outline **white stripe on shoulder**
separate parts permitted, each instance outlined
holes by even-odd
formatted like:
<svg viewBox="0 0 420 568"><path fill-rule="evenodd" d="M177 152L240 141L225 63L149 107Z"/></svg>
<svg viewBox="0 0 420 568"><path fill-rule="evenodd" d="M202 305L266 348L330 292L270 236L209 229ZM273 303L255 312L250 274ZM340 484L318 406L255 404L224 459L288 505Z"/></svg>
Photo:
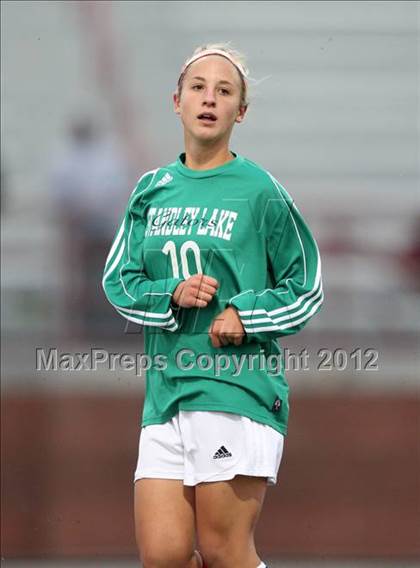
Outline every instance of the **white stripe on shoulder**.
<svg viewBox="0 0 420 568"><path fill-rule="evenodd" d="M303 285L305 285L307 276L306 257L304 248L302 240L296 223L291 210L284 196L282 195L280 183L276 180L272 174L267 171L267 173L272 181L278 192L289 209L289 213L293 222L295 229L300 245L302 251L303 259L304 277L304 281Z"/></svg>
<svg viewBox="0 0 420 568"><path fill-rule="evenodd" d="M121 245L120 249L114 261L110 267L105 273L103 279L103 285L109 276L115 269L118 265L123 255L125 248L125 241L123 241Z"/></svg>
<svg viewBox="0 0 420 568"><path fill-rule="evenodd" d="M129 207L130 207L135 198L136 198L146 192L150 187L152 185L157 173L161 168L158 168L154 169L147 172L141 176L131 194L129 201ZM149 174L153 174L151 179L147 186L143 189L136 193L137 188L140 182Z"/></svg>
<svg viewBox="0 0 420 568"><path fill-rule="evenodd" d="M134 220L131 213L130 212L131 222L129 232L127 239L127 259L125 263L121 265L119 272L119 277L122 288L124 292L131 300L136 301L136 298L135 298L128 292L126 288L123 280L122 273L123 269L129 264L131 260L130 257L130 251L129 244L134 222Z"/></svg>
<svg viewBox="0 0 420 568"><path fill-rule="evenodd" d="M123 235L125 224L125 218L122 223L115 239L113 243L107 258L106 261L106 265L108 264L114 253L119 244L120 241Z"/></svg>
<svg viewBox="0 0 420 568"><path fill-rule="evenodd" d="M122 222L117 234L112 245L109 253L106 260L105 267L109 263L123 236L125 227L125 218ZM151 170L145 173L140 177L130 195L129 201L129 205L131 205L131 199L136 191L138 185L142 180L145 177L150 174L156 175L160 168L156 168L158 169ZM141 194L148 189L153 181L154 176L151 181L147 186L147 187L140 191L136 196Z"/></svg>

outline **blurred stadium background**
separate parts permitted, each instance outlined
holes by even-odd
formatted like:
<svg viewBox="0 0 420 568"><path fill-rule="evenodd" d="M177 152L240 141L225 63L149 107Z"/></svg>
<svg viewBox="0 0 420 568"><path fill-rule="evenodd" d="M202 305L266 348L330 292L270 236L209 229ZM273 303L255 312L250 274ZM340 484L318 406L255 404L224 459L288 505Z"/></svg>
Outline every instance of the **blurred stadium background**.
<svg viewBox="0 0 420 568"><path fill-rule="evenodd" d="M182 149L182 133L170 101L182 62L202 42L228 40L247 54L253 80L250 112L244 124L237 128L231 148L268 168L289 191L312 228L322 251L326 301L322 311L306 330L282 343L293 353L309 352L308 369L291 369L288 374L291 391L290 428L277 487L269 489L256 540L263 558L273 558L272 566L411 566L420 560L419 338L420 326L419 66L417 2L52 2L3 1L1 5L2 59L2 453L2 564L14 566L83 566L137 566L132 515L132 475L136 459L144 379L125 370L36 371L36 348L55 348L61 353L89 352L92 347L116 353L142 353L142 335L128 329L106 303L100 285L102 268L116 223L141 172L174 160ZM336 353L329 368L320 368L322 348ZM378 354L376 371L368 368L369 349ZM359 351L360 369L350 354Z"/></svg>

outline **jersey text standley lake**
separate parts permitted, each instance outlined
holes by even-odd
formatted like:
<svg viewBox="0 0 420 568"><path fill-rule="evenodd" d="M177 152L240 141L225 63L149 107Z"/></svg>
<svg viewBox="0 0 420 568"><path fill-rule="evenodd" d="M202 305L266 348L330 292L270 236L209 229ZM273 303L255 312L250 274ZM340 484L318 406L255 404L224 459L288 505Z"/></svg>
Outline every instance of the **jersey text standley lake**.
<svg viewBox="0 0 420 568"><path fill-rule="evenodd" d="M210 236L230 240L233 227L238 216L238 212L223 209L213 208L210 218L206 217L208 208L204 207L199 220L200 207L176 207L160 208L150 207L148 214L148 222L145 236L172 235L191 235L194 225L198 224L195 233L198 235L205 235L210 234Z"/></svg>

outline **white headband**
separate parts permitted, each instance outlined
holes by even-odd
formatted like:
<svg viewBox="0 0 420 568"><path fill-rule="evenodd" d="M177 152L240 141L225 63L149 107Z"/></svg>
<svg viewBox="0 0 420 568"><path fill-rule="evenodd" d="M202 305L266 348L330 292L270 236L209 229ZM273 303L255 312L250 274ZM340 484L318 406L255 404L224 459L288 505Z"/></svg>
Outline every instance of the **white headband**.
<svg viewBox="0 0 420 568"><path fill-rule="evenodd" d="M211 55L218 55L222 56L226 58L237 68L245 82L248 76L248 72L242 65L242 64L234 60L232 56L228 52L218 49L208 49L194 55L184 64L181 71L180 78L182 77L185 71L190 64L199 59L206 56Z"/></svg>

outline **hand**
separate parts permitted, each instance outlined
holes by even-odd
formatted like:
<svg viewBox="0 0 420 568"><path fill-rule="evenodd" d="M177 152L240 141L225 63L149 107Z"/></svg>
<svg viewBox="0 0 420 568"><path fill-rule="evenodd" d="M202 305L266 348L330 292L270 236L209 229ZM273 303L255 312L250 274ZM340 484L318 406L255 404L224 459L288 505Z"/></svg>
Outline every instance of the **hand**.
<svg viewBox="0 0 420 568"><path fill-rule="evenodd" d="M219 285L218 281L212 277L201 274L196 274L185 280L178 285L172 296L173 303L185 308L197 307L202 308L206 307L213 297L216 292Z"/></svg>
<svg viewBox="0 0 420 568"><path fill-rule="evenodd" d="M238 346L242 344L245 335L245 331L236 309L232 306L229 306L214 319L210 328L209 334L213 347L219 347L231 344Z"/></svg>

